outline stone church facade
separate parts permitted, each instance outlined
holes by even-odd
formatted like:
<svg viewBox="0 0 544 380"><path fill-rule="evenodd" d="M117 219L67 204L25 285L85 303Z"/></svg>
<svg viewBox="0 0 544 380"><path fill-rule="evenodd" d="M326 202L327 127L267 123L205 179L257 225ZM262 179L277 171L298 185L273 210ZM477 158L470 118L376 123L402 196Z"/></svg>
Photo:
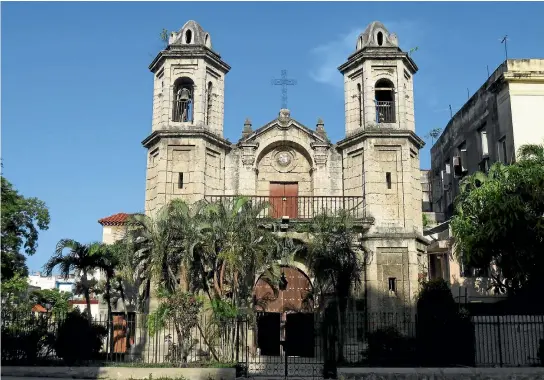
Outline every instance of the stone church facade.
<svg viewBox="0 0 544 380"><path fill-rule="evenodd" d="M172 199L181 198L190 203L203 199L213 200L228 199L238 195L269 201L272 205L271 215L284 223L303 221L326 209L330 211L347 208L366 230L364 243L371 253L364 280L369 310L380 311L412 303L418 288L418 262L425 249L425 241L422 235L422 219L419 151L425 143L415 134L413 78L418 68L408 54L399 48L397 36L391 33L379 22L372 22L354 43L355 50L338 69L344 77L345 109L345 138L334 143L328 139L323 121L319 119L315 127L311 128L292 118L289 109L280 109L278 116L265 125L254 127L250 120L246 120L238 142L232 144L223 137L225 83L230 67L213 48L211 36L196 22L188 21L179 32L171 33L168 47L159 53L149 67L154 76L152 132L142 143L147 150L147 165L145 211L149 216Z"/></svg>

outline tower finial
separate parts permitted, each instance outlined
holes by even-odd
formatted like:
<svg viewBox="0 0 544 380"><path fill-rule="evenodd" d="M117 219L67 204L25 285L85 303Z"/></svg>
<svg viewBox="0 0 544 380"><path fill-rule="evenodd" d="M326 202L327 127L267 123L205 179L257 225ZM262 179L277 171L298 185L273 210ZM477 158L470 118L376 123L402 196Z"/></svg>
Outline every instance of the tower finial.
<svg viewBox="0 0 544 380"><path fill-rule="evenodd" d="M242 138L244 138L248 136L253 132L252 127L252 123L250 119L248 118L247 117L244 123L244 127L242 133Z"/></svg>
<svg viewBox="0 0 544 380"><path fill-rule="evenodd" d="M326 139L327 139L327 135L324 127L324 123L322 119L323 118L318 118L316 126L316 133L322 137Z"/></svg>

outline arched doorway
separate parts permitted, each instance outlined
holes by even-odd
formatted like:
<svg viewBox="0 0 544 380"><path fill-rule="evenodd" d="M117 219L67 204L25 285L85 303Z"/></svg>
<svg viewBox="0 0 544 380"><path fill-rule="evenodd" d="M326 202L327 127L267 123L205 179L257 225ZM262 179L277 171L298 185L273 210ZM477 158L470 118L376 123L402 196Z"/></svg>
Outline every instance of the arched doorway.
<svg viewBox="0 0 544 380"><path fill-rule="evenodd" d="M266 376L299 377L321 377L323 369L323 360L321 339L319 325L316 321L314 303L310 296L312 292L312 284L310 279L304 271L296 267L284 265L281 270L287 282L287 286L283 290L275 289L262 276L258 279L254 288L254 306L257 316L256 330L253 340L253 350L248 365L248 372Z"/></svg>
<svg viewBox="0 0 544 380"><path fill-rule="evenodd" d="M294 311L299 312L304 311L308 312L313 311L313 303L308 298L312 288L311 282L309 278L303 271L298 268L289 266L281 266L281 270L287 282L287 286L285 290L276 290L266 281L261 276L254 287L254 303L255 311L260 312L286 313L290 311Z"/></svg>

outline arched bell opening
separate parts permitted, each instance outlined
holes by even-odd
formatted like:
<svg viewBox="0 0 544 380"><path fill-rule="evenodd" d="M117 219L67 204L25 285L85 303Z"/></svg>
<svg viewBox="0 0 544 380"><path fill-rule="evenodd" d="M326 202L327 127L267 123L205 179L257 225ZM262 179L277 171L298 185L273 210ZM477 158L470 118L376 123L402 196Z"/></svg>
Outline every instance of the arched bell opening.
<svg viewBox="0 0 544 380"><path fill-rule="evenodd" d="M175 122L192 122L194 115L194 83L192 79L185 77L181 77L174 82L173 91L173 109L172 120Z"/></svg>

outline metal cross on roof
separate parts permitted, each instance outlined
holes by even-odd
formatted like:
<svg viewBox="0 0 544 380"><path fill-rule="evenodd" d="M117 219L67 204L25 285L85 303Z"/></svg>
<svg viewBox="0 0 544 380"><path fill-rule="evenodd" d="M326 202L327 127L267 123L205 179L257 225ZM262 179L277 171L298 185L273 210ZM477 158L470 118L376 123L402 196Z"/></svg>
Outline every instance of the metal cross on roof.
<svg viewBox="0 0 544 380"><path fill-rule="evenodd" d="M294 79L288 79L287 76L287 70L282 70L281 73L281 79L273 79L272 81L272 85L277 85L282 86L282 109L287 109L287 102L288 98L287 93L287 86L290 85L296 85L297 81Z"/></svg>

